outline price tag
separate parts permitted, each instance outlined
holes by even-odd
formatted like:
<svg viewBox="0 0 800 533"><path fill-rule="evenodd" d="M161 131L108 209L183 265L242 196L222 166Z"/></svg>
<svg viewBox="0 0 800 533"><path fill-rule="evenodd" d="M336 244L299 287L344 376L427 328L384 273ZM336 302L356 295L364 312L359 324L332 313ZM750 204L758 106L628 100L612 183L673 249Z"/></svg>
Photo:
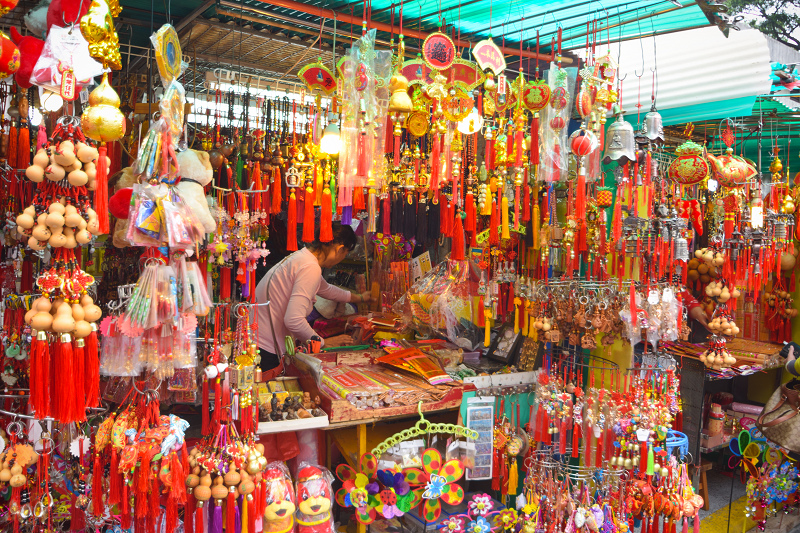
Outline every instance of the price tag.
<svg viewBox="0 0 800 533"><path fill-rule="evenodd" d="M88 102L89 94L89 90L85 88L80 91L79 96L81 104L85 104Z"/></svg>
<svg viewBox="0 0 800 533"><path fill-rule="evenodd" d="M636 430L637 440L640 442L646 442L648 439L650 435L650 430L645 428L640 428Z"/></svg>
<svg viewBox="0 0 800 533"><path fill-rule="evenodd" d="M674 292L672 288L668 287L664 289L662 297L662 301L666 303L669 303L673 301L674 297Z"/></svg>

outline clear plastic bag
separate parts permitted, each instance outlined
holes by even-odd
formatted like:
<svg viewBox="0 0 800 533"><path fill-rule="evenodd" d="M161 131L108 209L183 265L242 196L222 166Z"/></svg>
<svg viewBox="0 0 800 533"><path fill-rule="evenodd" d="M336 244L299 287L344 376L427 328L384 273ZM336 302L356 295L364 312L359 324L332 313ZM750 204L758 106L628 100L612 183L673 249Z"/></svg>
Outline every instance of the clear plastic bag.
<svg viewBox="0 0 800 533"><path fill-rule="evenodd" d="M162 185L154 186L147 184L134 184L133 193L128 229L126 236L127 241L133 246L161 246L164 229L164 216L162 200L167 195L167 187Z"/></svg>
<svg viewBox="0 0 800 533"><path fill-rule="evenodd" d="M49 31L42 52L33 69L30 81L34 84L48 89L56 93L61 93L61 87L64 72L72 71L75 79L75 96L79 93L81 88L91 85L94 77L101 75L103 71L103 66L89 55L88 44L78 29L66 27L52 26Z"/></svg>
<svg viewBox="0 0 800 533"><path fill-rule="evenodd" d="M483 330L477 326L483 309L479 302L478 286L479 280L477 268L469 261L452 261L446 260L440 263L413 285L392 307L394 313L403 317L407 324L425 337L435 333L446 338L463 349L472 350L483 341Z"/></svg>

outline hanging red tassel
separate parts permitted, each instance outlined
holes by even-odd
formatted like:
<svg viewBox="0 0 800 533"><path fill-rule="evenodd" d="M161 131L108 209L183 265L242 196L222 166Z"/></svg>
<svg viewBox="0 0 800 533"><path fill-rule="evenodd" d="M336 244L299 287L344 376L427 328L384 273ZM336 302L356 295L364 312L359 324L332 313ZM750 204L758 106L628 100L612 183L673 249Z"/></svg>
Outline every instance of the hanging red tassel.
<svg viewBox="0 0 800 533"><path fill-rule="evenodd" d="M295 251L298 249L297 238L297 205L295 192L296 188L291 188L290 198L288 203L287 230L287 251Z"/></svg>
<svg viewBox="0 0 800 533"><path fill-rule="evenodd" d="M59 398L57 404L58 408L54 416L59 422L66 423L77 421L78 417L76 415L77 407L75 403L75 395L72 389L72 384L74 377L74 362L70 338L69 334L62 334L60 340L56 343L55 364L56 370L54 376L58 376L55 380L56 387L51 391L51 395Z"/></svg>
<svg viewBox="0 0 800 533"><path fill-rule="evenodd" d="M695 515L693 523L693 533L700 533L700 518L699 513Z"/></svg>
<svg viewBox="0 0 800 533"><path fill-rule="evenodd" d="M110 485L108 501L108 505L110 506L118 504L122 501L123 491L123 482L122 477L119 472L119 461L117 448L113 445L111 445L111 456L109 473Z"/></svg>
<svg viewBox="0 0 800 533"><path fill-rule="evenodd" d="M91 323L92 332L85 340L85 364L86 378L84 381L84 392L86 400L86 407L99 407L100 395L99 384L100 380L99 371L99 359L98 348L97 327L95 323Z"/></svg>
<svg viewBox="0 0 800 533"><path fill-rule="evenodd" d="M103 493L103 485L102 481L103 477L103 467L101 462L99 453L95 452L94 459L92 477L92 501L93 515L97 517L101 516L104 511L104 506L102 501Z"/></svg>
<svg viewBox="0 0 800 533"><path fill-rule="evenodd" d="M576 459L579 455L579 446L580 442L581 428L580 424L573 424L572 443L572 451L571 456Z"/></svg>
<svg viewBox="0 0 800 533"><path fill-rule="evenodd" d="M195 513L197 508L196 503L197 501L195 497L189 494L187 500L184 510L184 529L185 533L195 533ZM196 532L198 533L204 533L201 525L201 529Z"/></svg>
<svg viewBox="0 0 800 533"><path fill-rule="evenodd" d="M214 392L215 396L214 401L214 428L218 427L221 419L222 405L222 389L220 381L220 377L216 377L214 381Z"/></svg>
<svg viewBox="0 0 800 533"><path fill-rule="evenodd" d="M109 230L108 190L108 168L107 149L104 142L99 148L99 156L96 165L96 181L97 185L94 194L94 209L97 213L98 219L99 230L101 234L107 234Z"/></svg>
<svg viewBox="0 0 800 533"><path fill-rule="evenodd" d="M491 200L491 210L489 230L489 243L491 246L495 246L499 244L499 234L498 230L499 226L499 214L497 202L496 198L493 196Z"/></svg>
<svg viewBox="0 0 800 533"><path fill-rule="evenodd" d="M209 400L209 386L207 377L203 375L202 394L202 400L201 409L202 413L201 434L205 436L209 434L209 413L210 409Z"/></svg>
<svg viewBox="0 0 800 533"><path fill-rule="evenodd" d="M50 416L50 357L46 331L39 331L33 341L30 350L31 361L30 388L31 401L34 411L40 419Z"/></svg>
<svg viewBox="0 0 800 533"><path fill-rule="evenodd" d="M539 165L540 161L539 156L539 114L537 111L534 115L531 128L531 162L535 165Z"/></svg>
<svg viewBox="0 0 800 533"><path fill-rule="evenodd" d="M13 121L9 131L9 144L7 150L8 165L15 169L19 168L17 165L18 149L17 147L18 143L18 130Z"/></svg>
<svg viewBox="0 0 800 533"><path fill-rule="evenodd" d="M494 170L494 138L486 138L485 145L485 161L487 170Z"/></svg>
<svg viewBox="0 0 800 533"><path fill-rule="evenodd" d="M275 166L272 170L272 181L270 185L270 189L272 194L272 201L271 210L275 215L281 211L282 198L282 187L280 169Z"/></svg>
<svg viewBox="0 0 800 533"><path fill-rule="evenodd" d="M196 508L195 513L195 519L194 523L195 533L201 533L205 531L204 520L204 516L205 512L204 507L204 502L200 501Z"/></svg>
<svg viewBox="0 0 800 533"><path fill-rule="evenodd" d="M442 193L440 196L440 234L444 237L452 237L452 224L451 203Z"/></svg>
<svg viewBox="0 0 800 533"><path fill-rule="evenodd" d="M165 525L166 523L165 531L170 532L174 531L177 524L178 513L177 502L174 498L168 496L166 506L166 514ZM153 492L158 502L158 492L154 490ZM184 523L184 532L186 532L186 527Z"/></svg>
<svg viewBox="0 0 800 533"><path fill-rule="evenodd" d="M559 453L562 455L566 453L567 433L567 418L562 419L559 437Z"/></svg>
<svg viewBox="0 0 800 533"><path fill-rule="evenodd" d="M523 180L523 191L524 205L522 219L523 223L527 224L531 219L531 194L529 186L529 174L527 166L524 171Z"/></svg>
<svg viewBox="0 0 800 533"><path fill-rule="evenodd" d="M382 232L385 236L389 236L391 233L391 200L389 194L385 194L382 200L381 214L382 228Z"/></svg>
<svg viewBox="0 0 800 533"><path fill-rule="evenodd" d="M320 222L320 233L319 238L320 242L329 242L333 240L332 229L332 222L333 218L332 207L332 197L329 183L326 183L322 196Z"/></svg>
<svg viewBox="0 0 800 533"><path fill-rule="evenodd" d="M226 510L226 532L235 532L235 496L234 491L231 486L227 497Z"/></svg>
<svg viewBox="0 0 800 533"><path fill-rule="evenodd" d="M84 381L85 373L85 341L82 339L76 339L72 347L73 349L73 367L75 382L73 387L74 393L74 398L76 409L80 409L81 412L85 413L86 403L86 397L84 391L85 385Z"/></svg>
<svg viewBox="0 0 800 533"><path fill-rule="evenodd" d="M517 129L514 136L515 148L516 151L515 156L515 167L522 167L523 155L523 132L521 129Z"/></svg>
<svg viewBox="0 0 800 533"><path fill-rule="evenodd" d="M256 508L253 495L247 495L246 498L247 503L248 525L248 529L247 533L256 533Z"/></svg>
<svg viewBox="0 0 800 533"><path fill-rule="evenodd" d="M465 202L465 211L464 230L469 233L475 233L477 225L476 220L474 196L471 188L469 188L466 195Z"/></svg>
<svg viewBox="0 0 800 533"><path fill-rule="evenodd" d="M586 191L585 170L581 168L581 169L578 173L576 191L576 197L575 201L576 213L579 217L586 217Z"/></svg>
<svg viewBox="0 0 800 533"><path fill-rule="evenodd" d="M19 169L25 169L30 165L31 161L30 130L26 122L21 122L19 130L19 138L17 146L18 151L17 158L17 164Z"/></svg>
<svg viewBox="0 0 800 533"><path fill-rule="evenodd" d="M364 196L364 191L363 187L356 187L353 192L353 197L352 206L354 213L365 210L366 208Z"/></svg>
<svg viewBox="0 0 800 533"><path fill-rule="evenodd" d="M451 260L462 261L465 259L465 239L462 219L462 215L460 212L456 211L454 222L454 227L452 233Z"/></svg>
<svg viewBox="0 0 800 533"><path fill-rule="evenodd" d="M305 243L312 243L315 239L314 207L314 198L313 189L310 187L306 187L305 191L304 212L303 224L302 241Z"/></svg>
<svg viewBox="0 0 800 533"><path fill-rule="evenodd" d="M36 148L37 152L47 144L48 140L47 132L44 125L44 121L42 121L38 127L37 136L37 144Z"/></svg>
<svg viewBox="0 0 800 533"><path fill-rule="evenodd" d="M634 327L638 324L638 311L636 303L636 293L634 283L632 280L630 283L630 297L629 295L630 304L631 322ZM644 457L645 461L642 464L646 465L646 456Z"/></svg>
<svg viewBox="0 0 800 533"><path fill-rule="evenodd" d="M441 151L441 142L439 133L434 135L433 145L431 155L431 169L430 188L436 192L439 188L439 176L441 169L440 153Z"/></svg>

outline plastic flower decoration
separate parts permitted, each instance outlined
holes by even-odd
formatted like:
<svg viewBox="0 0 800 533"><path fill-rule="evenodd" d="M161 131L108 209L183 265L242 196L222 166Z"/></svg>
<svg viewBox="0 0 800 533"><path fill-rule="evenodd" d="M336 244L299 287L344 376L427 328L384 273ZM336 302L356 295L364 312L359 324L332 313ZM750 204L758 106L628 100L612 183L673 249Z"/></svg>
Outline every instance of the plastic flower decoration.
<svg viewBox="0 0 800 533"><path fill-rule="evenodd" d="M493 510L493 504L491 498L488 494L474 494L469 504L469 513L473 516L486 516Z"/></svg>
<svg viewBox="0 0 800 533"><path fill-rule="evenodd" d="M497 519L500 526L505 530L510 530L515 527L518 519L518 515L516 510L512 508L508 508L500 511Z"/></svg>
<svg viewBox="0 0 800 533"><path fill-rule="evenodd" d="M411 491L403 473L389 470L381 470L376 473L382 489L377 494L370 499L374 504L376 511L385 518L389 519L402 516L412 508L418 501L415 494Z"/></svg>
<svg viewBox="0 0 800 533"><path fill-rule="evenodd" d="M342 507L353 507L356 512L356 519L361 523L367 525L372 523L376 517L376 511L371 496L378 493L379 487L375 480L375 474L377 467L377 460L373 454L367 453L360 458L358 465L358 472L346 464L339 465L336 470L336 475L343 484L342 488L337 491L336 496L337 503Z"/></svg>
<svg viewBox="0 0 800 533"><path fill-rule="evenodd" d="M416 486L414 492L423 500L421 514L424 520L428 522L435 522L441 514L441 500L450 505L458 505L463 501L464 495L463 489L455 483L464 475L464 469L459 459L454 459L443 463L440 452L434 449L426 449L422 455L423 469L411 468L405 470L406 480L412 485Z"/></svg>
<svg viewBox="0 0 800 533"><path fill-rule="evenodd" d="M470 522L467 528L467 533L490 533L492 529L490 524L488 520L483 516L478 516L476 519Z"/></svg>
<svg viewBox="0 0 800 533"><path fill-rule="evenodd" d="M442 533L464 533L465 520L462 516L464 515L455 515L448 518L441 524L439 528Z"/></svg>

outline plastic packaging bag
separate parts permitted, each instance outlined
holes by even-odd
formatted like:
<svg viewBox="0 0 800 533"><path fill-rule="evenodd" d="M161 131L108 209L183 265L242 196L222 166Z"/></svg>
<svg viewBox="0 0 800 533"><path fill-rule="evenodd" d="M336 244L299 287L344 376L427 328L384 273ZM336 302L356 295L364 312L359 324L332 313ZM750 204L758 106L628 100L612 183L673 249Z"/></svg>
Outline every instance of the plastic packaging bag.
<svg viewBox="0 0 800 533"><path fill-rule="evenodd" d="M327 469L321 466L305 463L301 463L298 468L296 484L296 492L297 502L296 518L298 526L298 533L333 533L333 521L331 512L333 500L332 482L334 478Z"/></svg>
<svg viewBox="0 0 800 533"><path fill-rule="evenodd" d="M103 73L103 66L89 55L88 44L78 29L67 27L54 26L50 28L42 52L33 69L30 80L33 84L46 88L69 99L69 94L62 94L62 80L65 72L70 72L74 76L75 84L72 99L77 96L81 88L93 84L93 78Z"/></svg>
<svg viewBox="0 0 800 533"><path fill-rule="evenodd" d="M392 310L406 321L406 325L411 327L423 336L437 334L446 338L463 349L471 351L483 341L483 330L478 326L483 308L479 302L477 268L469 261L452 261L446 260L440 263L418 281L393 305Z"/></svg>

